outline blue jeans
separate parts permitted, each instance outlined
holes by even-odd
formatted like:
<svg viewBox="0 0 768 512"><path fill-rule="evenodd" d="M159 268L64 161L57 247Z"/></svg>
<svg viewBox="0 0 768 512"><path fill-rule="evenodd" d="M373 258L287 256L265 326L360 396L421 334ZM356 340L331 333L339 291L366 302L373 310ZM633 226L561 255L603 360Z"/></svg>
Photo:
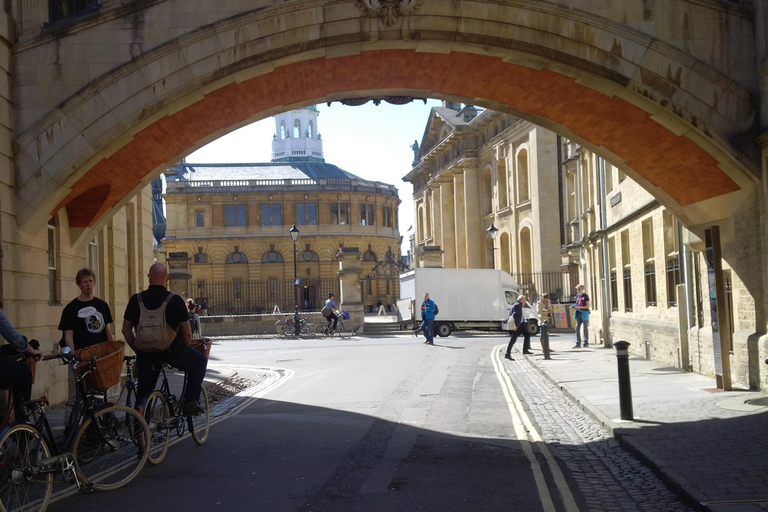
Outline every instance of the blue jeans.
<svg viewBox="0 0 768 512"><path fill-rule="evenodd" d="M433 343L434 337L434 318L425 318L422 324L422 330L428 342Z"/></svg>
<svg viewBox="0 0 768 512"><path fill-rule="evenodd" d="M204 355L191 347L185 346L183 355L174 359L166 361L170 365L185 372L187 376L187 386L183 400L197 402L201 393L201 387L205 376L207 365L207 360ZM160 371L158 364L154 358L142 357L142 353L137 356L137 377L138 381L137 398L137 406L142 406L144 401L155 388Z"/></svg>
<svg viewBox="0 0 768 512"><path fill-rule="evenodd" d="M580 333L582 324L583 326L584 335L583 342L584 346L588 346L588 330L589 322L588 320L584 321L581 319L581 315L579 314L576 319L576 325L575 330L576 328L577 345L582 345L582 340Z"/></svg>

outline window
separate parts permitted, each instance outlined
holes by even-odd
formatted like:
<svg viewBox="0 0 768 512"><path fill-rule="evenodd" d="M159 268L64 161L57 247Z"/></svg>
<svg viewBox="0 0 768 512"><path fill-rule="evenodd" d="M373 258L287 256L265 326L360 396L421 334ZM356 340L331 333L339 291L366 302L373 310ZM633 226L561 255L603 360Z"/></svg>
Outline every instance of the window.
<svg viewBox="0 0 768 512"><path fill-rule="evenodd" d="M301 124L300 120L296 119L295 121L294 119L293 134L293 138L298 139L301 137Z"/></svg>
<svg viewBox="0 0 768 512"><path fill-rule="evenodd" d="M236 250L236 251L228 255L225 261L226 264L233 264L248 263L248 259L246 255Z"/></svg>
<svg viewBox="0 0 768 512"><path fill-rule="evenodd" d="M285 122L283 121L281 121L280 130L280 138L281 140L285 139L287 135L286 130Z"/></svg>
<svg viewBox="0 0 768 512"><path fill-rule="evenodd" d="M677 306L676 289L677 285L681 284L681 276L679 251L677 231L678 222L671 213L664 211L663 216L664 242L665 259L666 264L667 298L668 307L673 307Z"/></svg>
<svg viewBox="0 0 768 512"><path fill-rule="evenodd" d="M246 204L226 204L225 209L226 216L225 223L226 221L225 227L241 227L246 226Z"/></svg>
<svg viewBox="0 0 768 512"><path fill-rule="evenodd" d="M619 311L618 298L617 273L616 262L616 255L615 238L611 237L608 241L608 253L610 273L610 298L612 311Z"/></svg>
<svg viewBox="0 0 768 512"><path fill-rule="evenodd" d="M363 256L362 260L365 261L376 262L377 258L374 252L370 250L367 250L363 255Z"/></svg>
<svg viewBox="0 0 768 512"><path fill-rule="evenodd" d="M240 279L234 279L233 282L233 298L236 300L241 300L242 298L242 280Z"/></svg>
<svg viewBox="0 0 768 512"><path fill-rule="evenodd" d="M282 226L281 208L281 204L262 204L261 206L262 220L262 226Z"/></svg>
<svg viewBox="0 0 768 512"><path fill-rule="evenodd" d="M527 150L523 149L518 153L517 160L517 180L518 202L520 203L530 200L529 189L529 176L528 157Z"/></svg>
<svg viewBox="0 0 768 512"><path fill-rule="evenodd" d="M48 242L47 246L48 252L48 268L49 290L49 303L54 304L59 304L59 292L57 284L58 277L57 272L58 255L57 254L58 247L56 241L57 236L55 219L51 219L48 224Z"/></svg>
<svg viewBox="0 0 768 512"><path fill-rule="evenodd" d="M331 203L330 208L331 212L331 224L338 225L347 225L349 222L349 214L348 216L349 207L348 203Z"/></svg>
<svg viewBox="0 0 768 512"><path fill-rule="evenodd" d="M204 212L202 211L197 211L195 212L196 216L196 226L199 227L204 227Z"/></svg>
<svg viewBox="0 0 768 512"><path fill-rule="evenodd" d="M296 220L298 225L317 225L317 214L316 203L297 203L296 208Z"/></svg>
<svg viewBox="0 0 768 512"><path fill-rule="evenodd" d="M642 222L643 247L644 267L644 275L646 302L646 306L657 306L656 280L655 269L654 246L653 219L648 219Z"/></svg>
<svg viewBox="0 0 768 512"><path fill-rule="evenodd" d="M361 220L361 225L374 225L374 217L375 205L371 204L360 204Z"/></svg>
<svg viewBox="0 0 768 512"><path fill-rule="evenodd" d="M98 239L94 238L88 245L88 266L93 270L95 275L99 277L99 254Z"/></svg>
<svg viewBox="0 0 768 512"><path fill-rule="evenodd" d="M497 182L498 192L498 208L502 209L508 206L507 181L507 175L506 164L505 160L499 160L497 167L497 172L498 178Z"/></svg>
<svg viewBox="0 0 768 512"><path fill-rule="evenodd" d="M204 264L208 263L207 256L207 254L203 253L203 247L198 247L198 253L194 255L194 263Z"/></svg>
<svg viewBox="0 0 768 512"><path fill-rule="evenodd" d="M393 227L393 216L392 207L386 206L382 210L383 216L383 227Z"/></svg>
<svg viewBox="0 0 768 512"><path fill-rule="evenodd" d="M314 137L313 136L313 122L311 121L309 121L307 133L307 137L310 138Z"/></svg>
<svg viewBox="0 0 768 512"><path fill-rule="evenodd" d="M284 260L281 254L273 250L265 253L265 254L262 258L262 263L276 263L283 262Z"/></svg>
<svg viewBox="0 0 768 512"><path fill-rule="evenodd" d="M372 296L372 279L370 275L366 277L365 283L366 295L368 296Z"/></svg>
<svg viewBox="0 0 768 512"><path fill-rule="evenodd" d="M198 295L199 297L203 297L207 294L205 293L206 281L204 280L198 280L197 283L197 287Z"/></svg>
<svg viewBox="0 0 768 512"><path fill-rule="evenodd" d="M621 233L622 256L624 295L624 308L625 312L631 312L633 308L632 301L632 289L631 272L630 251L629 232L626 230Z"/></svg>

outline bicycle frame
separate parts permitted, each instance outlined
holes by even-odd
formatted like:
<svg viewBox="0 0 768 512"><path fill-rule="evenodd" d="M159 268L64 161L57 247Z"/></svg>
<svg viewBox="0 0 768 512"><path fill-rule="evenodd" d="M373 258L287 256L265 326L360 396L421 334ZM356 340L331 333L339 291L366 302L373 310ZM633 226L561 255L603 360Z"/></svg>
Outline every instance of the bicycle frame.
<svg viewBox="0 0 768 512"><path fill-rule="evenodd" d="M182 410L183 398L180 399L175 395L171 393L170 387L166 371L169 366L163 362L160 369L162 377L162 381L159 390L166 397L171 413L170 424L167 426L176 430L178 437L182 437L186 429L187 422L185 422ZM186 390L188 381L188 377L185 371L182 388L179 397L184 397Z"/></svg>

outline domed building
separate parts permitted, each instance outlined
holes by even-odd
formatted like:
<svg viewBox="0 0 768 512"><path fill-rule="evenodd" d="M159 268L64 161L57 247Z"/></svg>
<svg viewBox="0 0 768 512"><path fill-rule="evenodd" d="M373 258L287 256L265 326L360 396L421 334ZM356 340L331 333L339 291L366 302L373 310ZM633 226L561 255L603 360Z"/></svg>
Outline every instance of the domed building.
<svg viewBox="0 0 768 512"><path fill-rule="evenodd" d="M272 142L272 161L268 163L228 164L196 164L183 161L166 172L166 231L163 241L171 274L171 287L176 293L208 303L210 315L272 312L276 306L282 311L294 310L294 243L289 232L294 224L300 233L296 242L296 275L300 282L299 309L319 310L330 292L339 293L337 252L343 247L357 247L361 255L361 293L367 311L379 302L393 305L398 296L397 272L389 268L400 261L400 237L398 227L398 191L393 185L368 181L325 161L318 126L318 110L313 106L275 116L276 133Z"/></svg>

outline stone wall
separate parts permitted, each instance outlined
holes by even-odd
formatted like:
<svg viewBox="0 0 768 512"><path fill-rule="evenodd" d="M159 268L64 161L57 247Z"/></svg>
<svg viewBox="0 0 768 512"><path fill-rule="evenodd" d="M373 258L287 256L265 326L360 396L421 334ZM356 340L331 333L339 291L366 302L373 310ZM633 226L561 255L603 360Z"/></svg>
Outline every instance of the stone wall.
<svg viewBox="0 0 768 512"><path fill-rule="evenodd" d="M201 316L201 329L204 337L229 336L270 335L277 335L275 325L280 319L284 320L293 317L292 312L278 315L249 315L227 316ZM301 313L301 317L307 319L311 322L323 322L322 314L318 313Z"/></svg>

